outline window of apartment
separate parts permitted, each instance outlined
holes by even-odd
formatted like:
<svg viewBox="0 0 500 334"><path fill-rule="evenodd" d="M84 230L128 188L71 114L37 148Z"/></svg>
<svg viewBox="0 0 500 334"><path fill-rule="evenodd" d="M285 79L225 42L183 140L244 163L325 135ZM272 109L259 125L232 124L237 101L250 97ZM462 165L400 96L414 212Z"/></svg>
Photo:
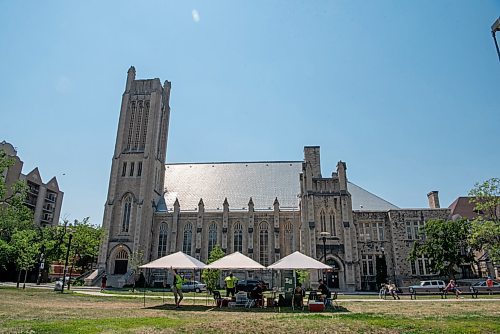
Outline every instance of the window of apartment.
<svg viewBox="0 0 500 334"><path fill-rule="evenodd" d="M122 177L125 177L126 176L127 162L123 162L122 169Z"/></svg>
<svg viewBox="0 0 500 334"><path fill-rule="evenodd" d="M418 276L432 275L433 273L430 268L430 264L431 260L427 257L421 256L414 261L410 261L411 271L412 275L420 275Z"/></svg>
<svg viewBox="0 0 500 334"><path fill-rule="evenodd" d="M242 225L240 222L236 222L234 225L233 244L233 251L236 252L236 251L241 252L243 251L243 247L242 243L243 237L243 230Z"/></svg>
<svg viewBox="0 0 500 334"><path fill-rule="evenodd" d="M377 222L373 223L369 222L371 223L363 223L361 224L361 228L362 240L367 241L383 241L385 236L384 233L384 223L382 222Z"/></svg>
<svg viewBox="0 0 500 334"><path fill-rule="evenodd" d="M142 174L142 162L138 162L137 176L140 177Z"/></svg>
<svg viewBox="0 0 500 334"><path fill-rule="evenodd" d="M424 224L424 222L418 221L415 221L411 222L406 222L406 238L409 240L417 240L421 238L421 236L420 231L423 230Z"/></svg>
<svg viewBox="0 0 500 334"><path fill-rule="evenodd" d="M374 265L375 259L374 255L362 255L361 259L362 265L362 274L365 276L373 276L374 274Z"/></svg>
<svg viewBox="0 0 500 334"><path fill-rule="evenodd" d="M183 252L189 255L192 253L192 228L193 228L191 223L187 223L184 228L183 239Z"/></svg>
<svg viewBox="0 0 500 334"><path fill-rule="evenodd" d="M268 223L266 222L261 222L259 226L259 258L260 262L263 266L267 266L269 264L268 257L268 244L269 240Z"/></svg>
<svg viewBox="0 0 500 334"><path fill-rule="evenodd" d="M217 226L215 222L212 222L209 227L208 236L208 255L210 255L210 253L217 243Z"/></svg>
<svg viewBox="0 0 500 334"><path fill-rule="evenodd" d="M130 166L129 176L134 176L134 170L135 164L136 163L132 162L131 161Z"/></svg>
<svg viewBox="0 0 500 334"><path fill-rule="evenodd" d="M167 223L163 222L160 224L159 231L158 251L158 258L165 256L167 253Z"/></svg>

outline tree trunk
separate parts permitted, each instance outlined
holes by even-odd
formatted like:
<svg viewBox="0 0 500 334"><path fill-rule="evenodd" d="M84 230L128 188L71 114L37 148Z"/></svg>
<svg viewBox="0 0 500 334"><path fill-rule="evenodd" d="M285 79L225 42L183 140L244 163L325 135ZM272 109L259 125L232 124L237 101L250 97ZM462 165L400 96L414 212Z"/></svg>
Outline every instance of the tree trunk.
<svg viewBox="0 0 500 334"><path fill-rule="evenodd" d="M19 287L20 282L21 278L21 274L22 270L19 270L19 272L17 280L16 288L18 289Z"/></svg>
<svg viewBox="0 0 500 334"><path fill-rule="evenodd" d="M26 281L27 279L27 274L28 272L25 268L25 272L23 286L23 291L25 288Z"/></svg>

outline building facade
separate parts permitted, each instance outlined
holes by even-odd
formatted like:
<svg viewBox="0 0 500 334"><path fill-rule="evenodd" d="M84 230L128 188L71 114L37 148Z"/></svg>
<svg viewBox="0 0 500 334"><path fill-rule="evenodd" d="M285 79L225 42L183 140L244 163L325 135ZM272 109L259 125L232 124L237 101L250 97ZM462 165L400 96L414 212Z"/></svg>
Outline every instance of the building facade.
<svg viewBox="0 0 500 334"><path fill-rule="evenodd" d="M165 159L170 113L169 101L171 84L166 80L162 87L159 79L135 80L135 70L132 66L128 72L126 87L123 96L103 222L106 235L99 256L100 271L107 273L112 282L130 274L130 259L140 256L145 263L180 250L205 262L215 244L220 246L228 254L237 250L266 266L297 250L331 265L333 270L323 273L313 273L313 280L322 274L332 288L348 291L375 289L378 276L382 273L385 278L404 284L434 275L428 269L429 259L422 258L412 262L407 259L413 243L419 236L419 230L427 220L448 217L451 211L440 208L436 191L429 194L430 209L401 209L349 181L346 162L340 161L329 177L322 177L319 146L304 146L304 159L299 161L283 161L167 164Z"/></svg>
<svg viewBox="0 0 500 334"><path fill-rule="evenodd" d="M2 150L13 160L13 164L6 170L5 177L6 186L10 186L19 180L25 181L27 186L27 196L24 204L32 210L35 224L42 227L49 226L54 226L58 224L61 210L63 197L64 193L59 188L56 177L51 178L47 183L43 182L37 167L27 174L22 174L23 161L17 156L17 152L11 144L4 141L0 143L0 150Z"/></svg>

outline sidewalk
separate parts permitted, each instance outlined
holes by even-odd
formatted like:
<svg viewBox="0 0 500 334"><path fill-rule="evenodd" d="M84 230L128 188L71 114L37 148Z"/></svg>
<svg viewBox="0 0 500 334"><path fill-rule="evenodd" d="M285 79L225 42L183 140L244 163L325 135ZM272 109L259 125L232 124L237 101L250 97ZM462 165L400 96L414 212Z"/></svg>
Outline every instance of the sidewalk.
<svg viewBox="0 0 500 334"><path fill-rule="evenodd" d="M336 300L340 303L345 302L364 302L387 303L403 303L410 302L414 303L445 302L477 302L500 301L500 298L479 298L475 299L471 298L447 298L449 299L433 298L425 299L421 298L416 300L406 299L397 300L389 299L367 298L344 298L342 297ZM135 294L105 293L101 292L99 287L77 286L71 286L70 292L71 291L78 294L100 297L138 298L157 299L166 299L173 300L174 298L171 294L163 296L158 294L154 295L146 293L145 295L141 293ZM192 293L184 293L184 300L196 300L209 301L213 300L212 295L198 294L194 297ZM26 283L26 288L45 289L54 290L54 283L37 285L34 283ZM1 282L0 286L12 287L16 287L16 282ZM23 287L21 283L19 287Z"/></svg>

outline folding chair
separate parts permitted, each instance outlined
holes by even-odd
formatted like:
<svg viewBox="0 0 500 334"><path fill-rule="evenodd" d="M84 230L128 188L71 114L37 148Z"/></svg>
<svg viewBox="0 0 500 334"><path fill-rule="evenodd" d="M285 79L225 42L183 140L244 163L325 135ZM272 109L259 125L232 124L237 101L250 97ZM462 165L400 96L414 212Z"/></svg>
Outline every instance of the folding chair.
<svg viewBox="0 0 500 334"><path fill-rule="evenodd" d="M222 299L221 295L219 291L213 291L213 295L215 303L216 306L220 308L222 307Z"/></svg>

